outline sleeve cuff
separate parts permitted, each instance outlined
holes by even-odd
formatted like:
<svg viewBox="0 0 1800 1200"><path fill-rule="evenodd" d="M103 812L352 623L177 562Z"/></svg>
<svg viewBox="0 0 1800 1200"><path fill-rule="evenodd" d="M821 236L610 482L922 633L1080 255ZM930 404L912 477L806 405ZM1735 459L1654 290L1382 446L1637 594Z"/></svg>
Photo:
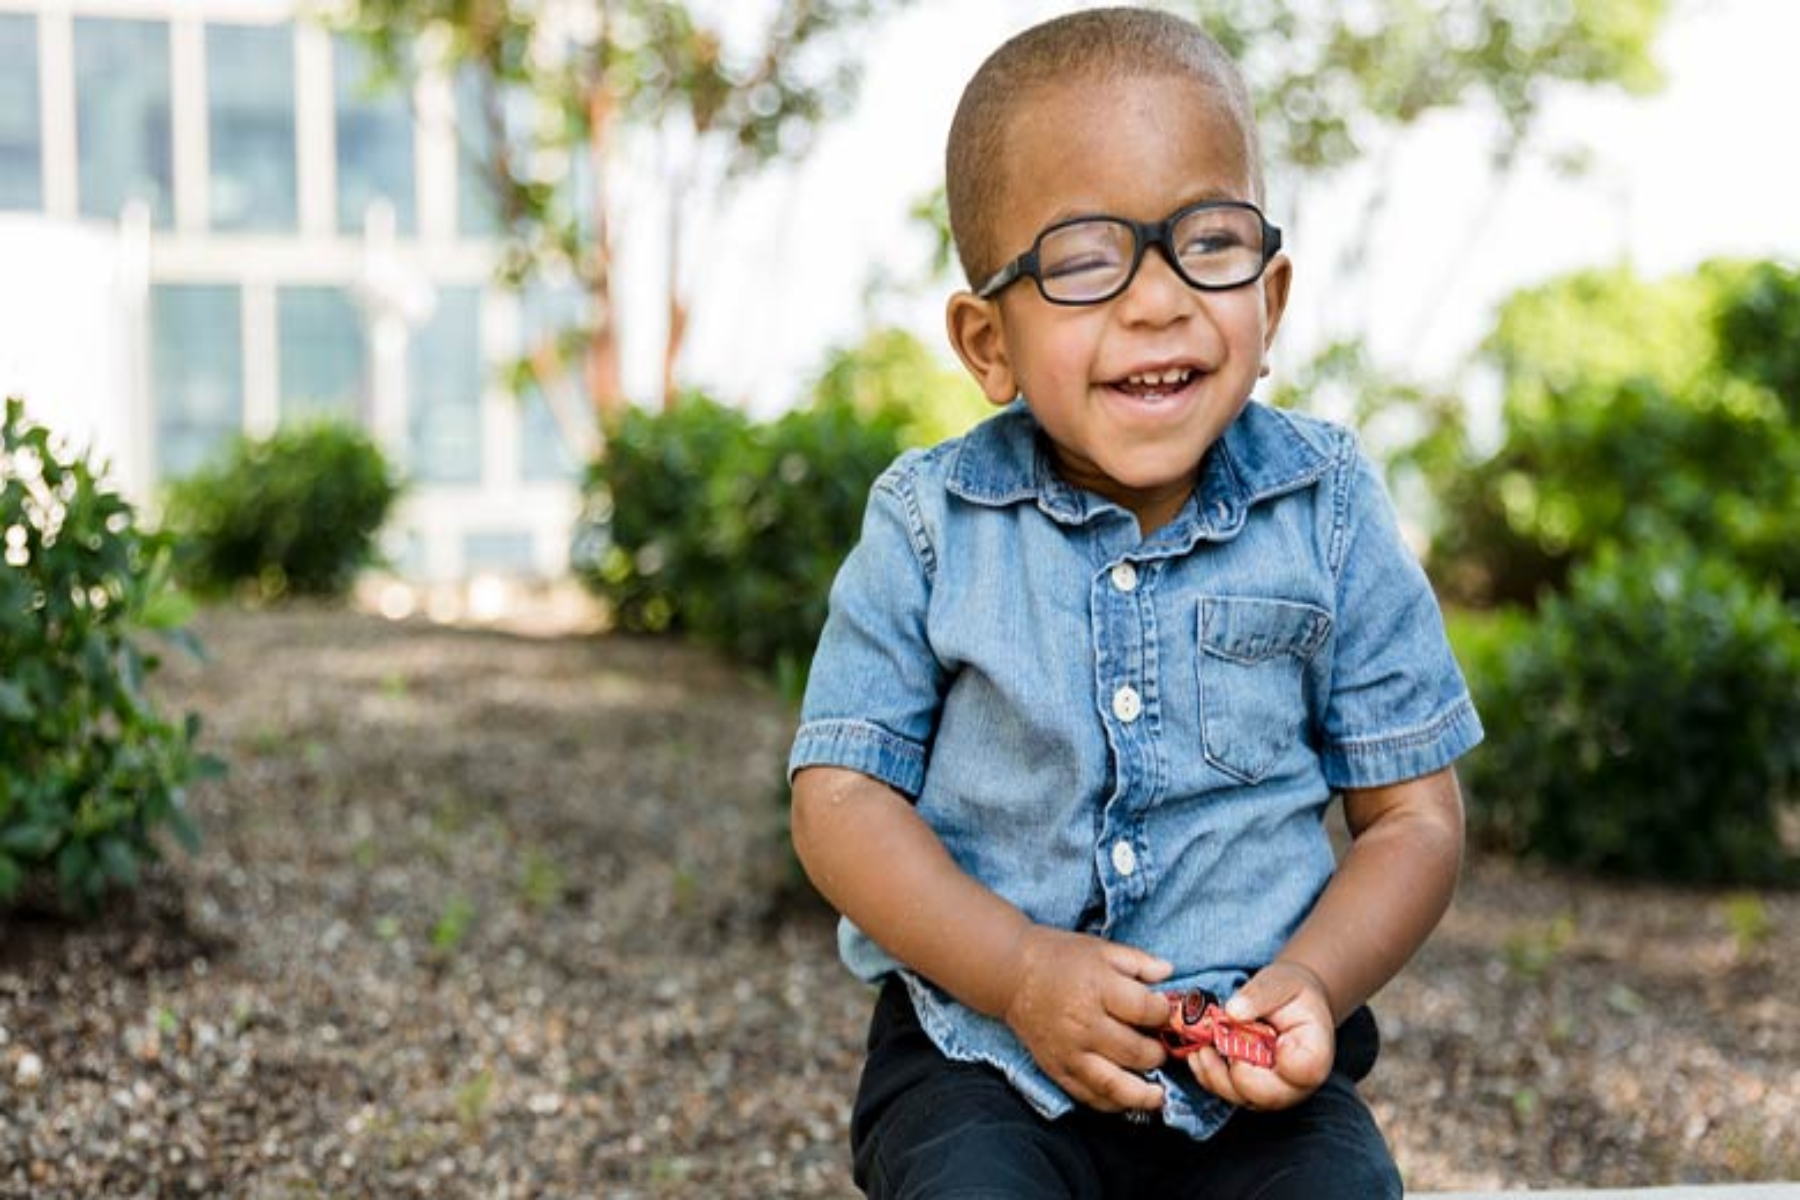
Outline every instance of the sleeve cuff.
<svg viewBox="0 0 1800 1200"><path fill-rule="evenodd" d="M923 788L926 752L922 746L866 721L837 719L813 721L803 725L797 733L788 764L788 781L802 768L813 766L834 766L856 771L874 778L894 788L910 798L916 798Z"/></svg>
<svg viewBox="0 0 1800 1200"><path fill-rule="evenodd" d="M1483 740L1483 729L1470 698L1465 694L1455 705L1421 726L1373 737L1345 739L1327 744L1322 751L1323 768L1327 781L1334 790L1387 786L1427 775L1448 766Z"/></svg>

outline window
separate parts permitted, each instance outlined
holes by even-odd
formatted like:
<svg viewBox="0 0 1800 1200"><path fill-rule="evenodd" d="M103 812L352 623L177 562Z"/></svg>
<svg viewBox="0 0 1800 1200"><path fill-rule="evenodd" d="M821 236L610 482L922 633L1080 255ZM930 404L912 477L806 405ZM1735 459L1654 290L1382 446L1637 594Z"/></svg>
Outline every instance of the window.
<svg viewBox="0 0 1800 1200"><path fill-rule="evenodd" d="M211 160L210 205L212 227L221 230L291 230L296 227L297 185L293 32L290 26L212 25L206 29L209 142Z"/></svg>
<svg viewBox="0 0 1800 1200"><path fill-rule="evenodd" d="M368 349L361 313L343 289L323 286L292 286L279 288L276 296L279 367L279 400L281 420L333 417L353 422L361 421L368 387Z"/></svg>
<svg viewBox="0 0 1800 1200"><path fill-rule="evenodd" d="M465 69L457 78L455 89L455 110L458 157L458 230L463 236L481 238L496 236L501 230L497 185L489 174L494 138L485 105L483 77L472 69Z"/></svg>
<svg viewBox="0 0 1800 1200"><path fill-rule="evenodd" d="M413 334L409 357L408 458L412 476L420 481L440 483L476 483L481 479L480 404L483 382L480 346L480 288L472 286L440 287L434 316Z"/></svg>
<svg viewBox="0 0 1800 1200"><path fill-rule="evenodd" d="M581 465L541 390L534 386L525 389L520 398L520 477L527 482L561 482L577 478ZM523 352L531 356L539 346L580 327L587 318L587 297L575 286L537 286L525 292L521 299ZM582 384L581 358L578 352L563 381L556 386L573 387L585 419L587 399Z"/></svg>
<svg viewBox="0 0 1800 1200"><path fill-rule="evenodd" d="M383 197L394 206L397 233L410 233L415 225L413 122L407 96L399 86L389 83L376 87L370 53L359 44L344 37L334 38L334 69L337 110L338 225L342 232L361 232L369 204Z"/></svg>
<svg viewBox="0 0 1800 1200"><path fill-rule="evenodd" d="M76 18L73 27L77 122L79 207L83 215L116 220L127 202L136 199L148 204L154 225L166 228L172 221L172 142L169 33L167 23L154 21Z"/></svg>
<svg viewBox="0 0 1800 1200"><path fill-rule="evenodd" d="M463 538L463 559L466 572L490 571L508 575L530 575L536 572L535 548L530 532L495 532L471 532Z"/></svg>
<svg viewBox="0 0 1800 1200"><path fill-rule="evenodd" d="M172 477L188 474L243 427L243 369L239 288L231 285L157 285L152 289L150 303L152 377L156 418L159 476Z"/></svg>
<svg viewBox="0 0 1800 1200"><path fill-rule="evenodd" d="M37 39L37 19L30 15L0 14L0 209L37 209L43 206Z"/></svg>

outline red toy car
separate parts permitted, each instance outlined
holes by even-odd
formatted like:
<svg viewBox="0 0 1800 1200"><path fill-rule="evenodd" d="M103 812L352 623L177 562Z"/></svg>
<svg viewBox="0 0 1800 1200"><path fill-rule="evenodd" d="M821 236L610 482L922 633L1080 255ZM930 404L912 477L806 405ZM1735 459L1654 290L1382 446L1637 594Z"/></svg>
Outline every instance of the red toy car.
<svg viewBox="0 0 1800 1200"><path fill-rule="evenodd" d="M1202 1046L1211 1046L1223 1057L1266 1067L1274 1066L1277 1030L1263 1022L1240 1022L1228 1017L1214 995L1204 990L1193 990L1179 995L1169 995L1170 1015L1168 1024L1158 1031L1161 1040L1172 1055L1185 1058Z"/></svg>

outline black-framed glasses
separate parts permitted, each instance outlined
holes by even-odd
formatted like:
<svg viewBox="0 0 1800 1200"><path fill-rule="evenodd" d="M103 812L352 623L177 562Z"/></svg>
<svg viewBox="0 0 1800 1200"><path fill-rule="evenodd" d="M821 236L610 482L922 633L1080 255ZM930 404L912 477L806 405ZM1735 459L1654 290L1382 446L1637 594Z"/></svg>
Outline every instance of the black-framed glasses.
<svg viewBox="0 0 1800 1200"><path fill-rule="evenodd" d="M1155 246L1185 284L1202 291L1221 291L1243 286L1258 279L1281 247L1281 233L1255 205L1241 201L1204 201L1183 207L1162 221L1146 223L1113 216L1083 216L1061 221L1041 231L1030 249L1000 269L976 290L977 297L987 300L1024 276L1033 279L1045 301L1064 305L1090 305L1108 301L1129 287L1148 248Z"/></svg>

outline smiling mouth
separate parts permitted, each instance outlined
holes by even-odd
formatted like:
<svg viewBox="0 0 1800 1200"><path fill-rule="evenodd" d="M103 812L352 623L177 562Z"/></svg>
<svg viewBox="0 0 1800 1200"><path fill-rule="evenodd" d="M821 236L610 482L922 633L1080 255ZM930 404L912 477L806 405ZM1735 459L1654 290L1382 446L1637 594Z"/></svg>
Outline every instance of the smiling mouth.
<svg viewBox="0 0 1800 1200"><path fill-rule="evenodd" d="M1199 372L1190 366L1133 374L1113 382L1111 386L1118 390L1139 398L1153 398L1172 394L1186 388L1197 376Z"/></svg>

